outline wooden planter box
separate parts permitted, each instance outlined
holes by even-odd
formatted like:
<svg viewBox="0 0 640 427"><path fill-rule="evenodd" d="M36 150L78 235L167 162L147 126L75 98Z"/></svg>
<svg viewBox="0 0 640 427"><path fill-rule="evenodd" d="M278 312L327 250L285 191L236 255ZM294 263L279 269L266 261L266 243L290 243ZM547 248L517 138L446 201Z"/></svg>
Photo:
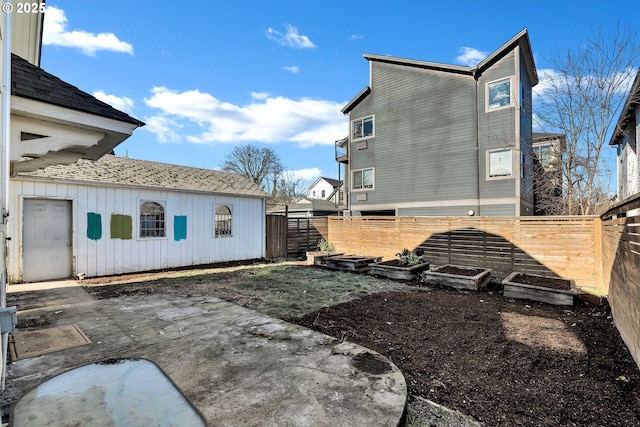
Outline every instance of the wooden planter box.
<svg viewBox="0 0 640 427"><path fill-rule="evenodd" d="M458 289L473 290L477 290L485 287L491 278L491 270L481 268L448 264L421 273L423 282L429 284L435 284L453 287Z"/></svg>
<svg viewBox="0 0 640 427"><path fill-rule="evenodd" d="M508 298L516 298L527 299L544 302L557 305L573 305L574 301L574 296L578 294L573 280L557 278L551 278L538 275L514 272L502 281L503 289L503 295Z"/></svg>
<svg viewBox="0 0 640 427"><path fill-rule="evenodd" d="M307 265L325 265L327 257L343 255L343 253L336 252L320 251L310 251L306 253Z"/></svg>
<svg viewBox="0 0 640 427"><path fill-rule="evenodd" d="M429 268L429 262L425 262L411 266L400 266L398 259L369 264L369 274L376 276L400 280L407 280L407 281L415 279L421 272Z"/></svg>
<svg viewBox="0 0 640 427"><path fill-rule="evenodd" d="M364 271L369 268L369 264L378 262L383 258L380 256L371 256L350 254L352 255L344 255L329 257L326 258L326 267L331 269L353 271Z"/></svg>

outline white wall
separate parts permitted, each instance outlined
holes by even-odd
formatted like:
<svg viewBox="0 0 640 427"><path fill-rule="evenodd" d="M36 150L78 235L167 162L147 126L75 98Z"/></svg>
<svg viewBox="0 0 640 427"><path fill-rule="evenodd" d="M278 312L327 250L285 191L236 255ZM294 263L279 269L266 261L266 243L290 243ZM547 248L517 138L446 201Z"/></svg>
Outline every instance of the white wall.
<svg viewBox="0 0 640 427"><path fill-rule="evenodd" d="M104 187L14 179L11 185L11 200L13 208L9 218L8 234L10 238L8 274L11 282L20 282L22 278L22 207L24 198L49 198L71 200L73 220L73 273L92 277L237 260L261 258L265 253L265 215L262 199L227 196L218 196L192 192L161 191L111 186ZM141 199L161 201L165 204L166 237L162 238L139 238L139 207ZM220 203L232 208L232 237L214 238L214 210ZM112 213L132 216L132 238L128 240L110 237L110 221ZM88 238L88 212L100 214L102 225L102 237L96 240ZM187 216L187 236L185 240L174 241L174 216Z"/></svg>
<svg viewBox="0 0 640 427"><path fill-rule="evenodd" d="M640 192L640 156L638 156L638 151L639 147L638 140L640 133L640 127L639 123L640 117L640 108L636 108L635 115L635 124L629 126L626 130L622 138L621 151L618 160L617 172L618 176L618 199L623 200L639 192Z"/></svg>
<svg viewBox="0 0 640 427"><path fill-rule="evenodd" d="M308 198L321 199L327 200L334 190L332 185L323 179L317 182L315 186L309 188L308 194ZM325 190L325 194L322 198L322 190ZM315 190L315 195L313 194Z"/></svg>

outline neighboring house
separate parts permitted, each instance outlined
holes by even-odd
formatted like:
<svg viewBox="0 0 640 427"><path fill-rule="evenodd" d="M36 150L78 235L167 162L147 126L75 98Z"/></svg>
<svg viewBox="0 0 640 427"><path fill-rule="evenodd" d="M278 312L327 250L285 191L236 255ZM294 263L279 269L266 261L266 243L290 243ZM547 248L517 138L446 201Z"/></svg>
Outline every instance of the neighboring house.
<svg viewBox="0 0 640 427"><path fill-rule="evenodd" d="M325 177L320 177L310 186L307 195L308 198L315 199L330 200L334 202L334 203L338 201L339 194L339 190L342 184L340 180L333 179Z"/></svg>
<svg viewBox="0 0 640 427"><path fill-rule="evenodd" d="M618 121L614 132L610 142L610 146L617 145L617 200L623 200L640 192L640 158L638 155L638 151L640 139L640 71L639 69Z"/></svg>
<svg viewBox="0 0 640 427"><path fill-rule="evenodd" d="M527 32L525 29L473 68L385 56L365 54L370 66L370 83L341 110L350 117L350 132L347 140L337 141L336 159L344 165L345 188L348 194L346 215L458 216L462 215L515 216L533 214L532 133L531 89L539 82Z"/></svg>
<svg viewBox="0 0 640 427"><path fill-rule="evenodd" d="M205 264L225 261L263 258L265 253L265 200L269 196L248 179L236 174L105 155L96 161L82 160L70 165L49 166L43 170L16 174L11 183L11 202L16 208L9 224L9 253L8 274L12 282L35 281L80 276L91 277Z"/></svg>
<svg viewBox="0 0 640 427"><path fill-rule="evenodd" d="M562 198L563 190L563 173L562 169L563 155L566 149L566 138L564 134L546 133L540 133L534 132L532 142L533 157L534 191L534 211L535 215L541 215L558 214L553 209L560 205L557 201Z"/></svg>
<svg viewBox="0 0 640 427"><path fill-rule="evenodd" d="M300 198L290 205L286 206L274 205L268 209L269 213L280 214L286 213L290 218L322 216L333 216L338 215L339 209L335 202L331 200L326 200L310 198Z"/></svg>

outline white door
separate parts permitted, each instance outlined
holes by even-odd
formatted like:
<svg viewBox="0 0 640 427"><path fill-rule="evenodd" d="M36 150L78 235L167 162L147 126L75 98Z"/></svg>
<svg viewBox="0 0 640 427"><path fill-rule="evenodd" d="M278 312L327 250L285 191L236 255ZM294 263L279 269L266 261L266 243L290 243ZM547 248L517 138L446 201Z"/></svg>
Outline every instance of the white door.
<svg viewBox="0 0 640 427"><path fill-rule="evenodd" d="M42 199L24 199L23 231L23 281L28 282L66 278L70 277L72 272L71 222L71 201Z"/></svg>

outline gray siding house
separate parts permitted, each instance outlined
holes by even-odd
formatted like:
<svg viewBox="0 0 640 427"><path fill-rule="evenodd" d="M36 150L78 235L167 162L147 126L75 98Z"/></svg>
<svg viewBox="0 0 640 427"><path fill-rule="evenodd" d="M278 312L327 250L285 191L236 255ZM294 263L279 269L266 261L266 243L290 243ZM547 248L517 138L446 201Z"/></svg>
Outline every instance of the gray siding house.
<svg viewBox="0 0 640 427"><path fill-rule="evenodd" d="M617 200L623 200L640 192L640 158L638 155L638 150L640 139L640 71L638 71L635 79L616 126L610 145L617 146Z"/></svg>
<svg viewBox="0 0 640 427"><path fill-rule="evenodd" d="M532 127L531 88L539 82L526 28L475 67L459 66L368 54L364 54L370 65L370 83L341 110L350 117L350 132L348 138L336 142L338 149L336 159L344 165L345 189L347 193L346 215L451 216L481 215L486 216L516 216L533 214Z"/></svg>

